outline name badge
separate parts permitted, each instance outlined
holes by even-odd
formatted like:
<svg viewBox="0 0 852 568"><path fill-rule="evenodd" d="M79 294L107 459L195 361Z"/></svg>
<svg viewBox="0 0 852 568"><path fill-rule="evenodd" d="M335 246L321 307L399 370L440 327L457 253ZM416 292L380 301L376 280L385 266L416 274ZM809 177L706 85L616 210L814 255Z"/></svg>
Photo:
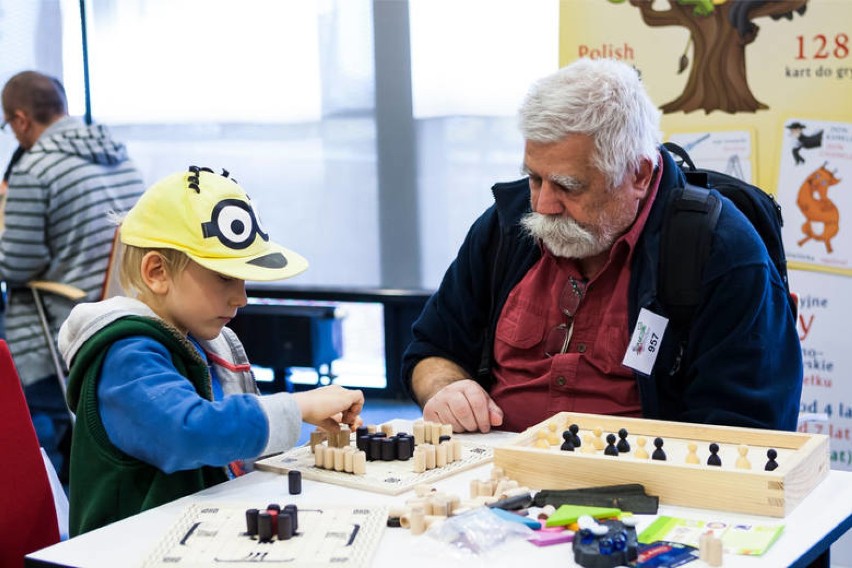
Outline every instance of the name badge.
<svg viewBox="0 0 852 568"><path fill-rule="evenodd" d="M642 307L622 363L626 366L646 375L650 375L658 354L659 348L669 320Z"/></svg>

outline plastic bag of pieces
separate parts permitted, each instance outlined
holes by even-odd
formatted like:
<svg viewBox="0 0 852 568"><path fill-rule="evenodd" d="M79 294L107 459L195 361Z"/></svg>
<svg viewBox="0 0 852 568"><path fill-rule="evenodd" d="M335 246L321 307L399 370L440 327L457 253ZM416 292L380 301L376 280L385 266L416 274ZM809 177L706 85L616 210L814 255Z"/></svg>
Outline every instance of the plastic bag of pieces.
<svg viewBox="0 0 852 568"><path fill-rule="evenodd" d="M469 555L480 556L486 554L502 544L518 540L527 540L533 535L533 531L528 527L519 523L503 520L486 507L478 507L462 514L448 518L442 522L433 525L426 531L425 535L446 544L453 550L465 556Z"/></svg>

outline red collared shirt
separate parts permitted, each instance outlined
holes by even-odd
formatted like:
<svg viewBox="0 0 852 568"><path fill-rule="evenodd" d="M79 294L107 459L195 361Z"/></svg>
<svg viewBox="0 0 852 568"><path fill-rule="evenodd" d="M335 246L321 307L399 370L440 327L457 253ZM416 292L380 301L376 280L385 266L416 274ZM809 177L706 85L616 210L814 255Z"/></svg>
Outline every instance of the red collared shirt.
<svg viewBox="0 0 852 568"><path fill-rule="evenodd" d="M497 381L489 393L504 413L503 429L520 431L540 422L561 411L630 416L641 416L641 407L638 389L632 371L621 363L629 342L627 297L630 278L630 263L635 245L644 227L657 192L660 176L658 172L645 202L631 228L614 243L606 263L599 273L586 283L585 293L575 313L573 334L566 353L547 357L545 344L552 329L567 320L560 308L560 297L569 279L583 280L576 260L556 257L543 247L543 255L509 294L497 325L494 347L494 376Z"/></svg>

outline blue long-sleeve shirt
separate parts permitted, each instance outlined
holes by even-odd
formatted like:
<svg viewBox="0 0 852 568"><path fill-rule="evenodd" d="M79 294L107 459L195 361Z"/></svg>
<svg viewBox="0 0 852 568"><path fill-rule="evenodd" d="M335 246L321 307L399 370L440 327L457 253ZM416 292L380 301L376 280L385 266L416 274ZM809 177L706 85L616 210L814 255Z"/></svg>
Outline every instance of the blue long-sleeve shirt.
<svg viewBox="0 0 852 568"><path fill-rule="evenodd" d="M168 351L162 344L148 337L131 337L118 341L111 346L105 358L98 388L99 410L109 439L118 448L129 455L155 466L167 473L200 467L204 465L223 466L236 459L246 459L258 456L268 441L269 425L256 395L250 394L232 394L224 396L217 376L212 372L214 401L206 400L197 393L190 382L174 368ZM196 343L192 342L206 363L206 356Z"/></svg>

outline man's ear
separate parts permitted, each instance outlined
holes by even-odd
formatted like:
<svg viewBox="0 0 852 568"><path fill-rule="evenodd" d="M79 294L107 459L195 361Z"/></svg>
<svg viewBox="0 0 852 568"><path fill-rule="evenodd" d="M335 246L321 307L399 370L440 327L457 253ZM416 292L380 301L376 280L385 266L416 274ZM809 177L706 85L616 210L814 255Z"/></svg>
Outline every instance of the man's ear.
<svg viewBox="0 0 852 568"><path fill-rule="evenodd" d="M161 295L167 292L171 283L171 278L162 255L155 251L149 251L143 256L140 267L142 280L153 294Z"/></svg>
<svg viewBox="0 0 852 568"><path fill-rule="evenodd" d="M633 184L634 190L640 193L640 199L647 196L655 172L654 163L648 159L643 159L636 170L633 175Z"/></svg>

